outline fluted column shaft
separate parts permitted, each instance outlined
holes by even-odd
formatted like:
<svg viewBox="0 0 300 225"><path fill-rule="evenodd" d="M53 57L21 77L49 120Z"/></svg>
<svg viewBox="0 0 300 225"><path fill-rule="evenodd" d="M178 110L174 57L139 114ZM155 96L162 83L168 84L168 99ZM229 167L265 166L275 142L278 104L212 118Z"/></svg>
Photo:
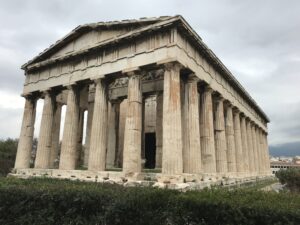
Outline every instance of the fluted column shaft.
<svg viewBox="0 0 300 225"><path fill-rule="evenodd" d="M255 165L254 156L253 145L251 129L251 125L250 121L246 121L247 140L248 148L248 155L249 171L252 173L256 172L255 171Z"/></svg>
<svg viewBox="0 0 300 225"><path fill-rule="evenodd" d="M165 65L164 80L163 107L163 144L162 167L162 173L167 174L181 174L183 171L182 148L183 144L182 139L182 119L181 96L181 90L180 65L176 63L170 63Z"/></svg>
<svg viewBox="0 0 300 225"><path fill-rule="evenodd" d="M61 152L59 165L59 169L68 170L72 170L76 168L77 150L77 134L78 130L79 112L79 99L77 87L73 86L68 86L69 92L68 90L67 106L65 120L64 127L62 143L61 148Z"/></svg>
<svg viewBox="0 0 300 225"><path fill-rule="evenodd" d="M256 134L255 129L256 131L255 125L252 125L252 138L253 148L254 160L255 170L255 174L258 174L259 172L258 158L257 149Z"/></svg>
<svg viewBox="0 0 300 225"><path fill-rule="evenodd" d="M142 94L141 73L138 71L128 73L129 78L128 85L128 102L126 119L125 124L124 142L123 159L123 171L127 174L141 172L141 158L142 136L142 102L143 104Z"/></svg>
<svg viewBox="0 0 300 225"><path fill-rule="evenodd" d="M59 151L59 140L60 130L61 116L62 104L60 103L56 103L54 115L54 121L52 129L52 140L50 158L50 163L49 167L52 168L56 167L55 166L55 161L58 157Z"/></svg>
<svg viewBox="0 0 300 225"><path fill-rule="evenodd" d="M228 105L227 104L226 111L226 122L225 129L226 137L227 155L227 164L228 172L236 172L236 164L235 145L234 130L233 121L233 117L232 106Z"/></svg>
<svg viewBox="0 0 300 225"><path fill-rule="evenodd" d="M203 171L206 173L216 173L216 167L215 146L214 133L213 118L212 95L213 90L209 87L207 85L204 89L203 93L199 94L201 95L200 118L200 134L201 138L200 142L201 144L202 158Z"/></svg>
<svg viewBox="0 0 300 225"><path fill-rule="evenodd" d="M113 101L112 103L111 101L110 107L108 123L108 143L107 156L107 160L106 162L107 168L113 168L115 165L115 161L117 150L118 143L119 123L120 102L121 101Z"/></svg>
<svg viewBox="0 0 300 225"><path fill-rule="evenodd" d="M240 113L238 110L234 110L233 116L234 124L234 128L235 144L236 162L237 172L243 172L243 154L242 143L241 134L240 117Z"/></svg>
<svg viewBox="0 0 300 225"><path fill-rule="evenodd" d="M259 127L258 132L259 143L259 147L260 153L259 151L260 157L260 168L261 168L260 170L262 174L265 173L265 162L264 164L265 158L265 151L263 145L262 135L262 131Z"/></svg>
<svg viewBox="0 0 300 225"><path fill-rule="evenodd" d="M106 162L107 135L107 111L108 106L107 97L107 90L105 82L102 78L95 81L95 95L94 108L92 125L91 132L90 146L89 155L88 170L94 170L103 171L105 170Z"/></svg>
<svg viewBox="0 0 300 225"><path fill-rule="evenodd" d="M215 114L215 138L216 158L216 168L217 172L223 174L227 173L228 169L227 168L227 147L225 131L224 110L224 108L223 103L224 99L219 97L217 99L216 97L215 107L216 105Z"/></svg>
<svg viewBox="0 0 300 225"><path fill-rule="evenodd" d="M22 124L18 146L15 164L14 168L18 169L23 168L28 168L30 167L30 163L32 147L33 138L34 130L34 125L36 113L36 99L31 97L32 96L27 96L29 97L26 97L24 110Z"/></svg>
<svg viewBox="0 0 300 225"><path fill-rule="evenodd" d="M241 132L242 146L243 158L242 156L243 162L243 171L247 173L249 173L249 155L247 139L246 122L246 121L244 116L241 116Z"/></svg>
<svg viewBox="0 0 300 225"><path fill-rule="evenodd" d="M36 156L35 163L35 168L40 168L44 169L49 168L50 164L50 158L52 139L52 135L54 120L54 106L55 102L54 98L48 90L45 94L44 104L43 109L41 123Z"/></svg>
<svg viewBox="0 0 300 225"><path fill-rule="evenodd" d="M260 174L261 172L261 162L260 147L259 133L259 129L257 126L255 129L256 148L257 162L258 173Z"/></svg>
<svg viewBox="0 0 300 225"><path fill-rule="evenodd" d="M186 110L185 115L186 115L185 122L185 146L183 150L183 165L184 173L201 173L201 153L200 138L199 115L199 98L198 89L197 82L198 84L198 79L195 75L191 75L185 85L185 106Z"/></svg>
<svg viewBox="0 0 300 225"><path fill-rule="evenodd" d="M85 143L84 156L84 160L83 165L86 167L88 167L89 153L90 146L91 132L93 118L94 102L89 102L88 105L88 113L87 117L86 132Z"/></svg>
<svg viewBox="0 0 300 225"><path fill-rule="evenodd" d="M269 153L269 149L268 144L267 134L264 134L265 151L266 157L265 168L266 166L266 172L267 174L271 174L270 167Z"/></svg>
<svg viewBox="0 0 300 225"><path fill-rule="evenodd" d="M156 158L155 167L158 168L162 168L162 155L163 129L163 93L158 93L156 96Z"/></svg>

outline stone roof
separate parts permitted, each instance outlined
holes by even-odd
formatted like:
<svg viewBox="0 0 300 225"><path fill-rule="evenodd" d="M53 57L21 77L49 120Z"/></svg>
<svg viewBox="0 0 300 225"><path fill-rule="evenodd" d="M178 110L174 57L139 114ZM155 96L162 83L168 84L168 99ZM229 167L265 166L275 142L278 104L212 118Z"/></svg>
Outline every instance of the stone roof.
<svg viewBox="0 0 300 225"><path fill-rule="evenodd" d="M141 18L138 20L128 20L104 22L92 23L78 26L64 37L32 59L22 66L21 68L25 70L35 67L43 66L72 56L83 54L92 49L102 47L109 44L116 43L124 39L133 38L147 32L176 24L185 35L190 39L203 55L206 59L210 61L223 76L248 102L267 122L271 122L267 116L245 89L234 76L208 46L203 42L201 38L186 21L182 16L178 15L176 16L165 16L149 18ZM110 39L88 49L81 50L75 53L57 59L47 60L47 57L67 43L75 39L82 34L92 29L115 27L129 26L134 24L138 28L129 32ZM46 62L38 63L43 60Z"/></svg>

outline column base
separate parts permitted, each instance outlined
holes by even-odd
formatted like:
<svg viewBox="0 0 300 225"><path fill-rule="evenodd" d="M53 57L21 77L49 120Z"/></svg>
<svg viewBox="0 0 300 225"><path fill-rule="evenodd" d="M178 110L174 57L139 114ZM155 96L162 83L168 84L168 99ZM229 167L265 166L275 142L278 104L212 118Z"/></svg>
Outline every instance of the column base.
<svg viewBox="0 0 300 225"><path fill-rule="evenodd" d="M33 177L63 179L75 180L89 182L96 182L122 185L126 187L131 187L135 186L140 187L152 187L172 189L184 191L191 190L199 190L205 188L209 188L213 186L216 186L232 188L250 184L261 180L273 178L275 176L265 176L259 177L255 176L243 177L234 177L233 174L227 174L227 177L221 177L216 174L200 173L202 174L189 174L185 173L178 175L171 175L159 173L143 172L139 173L125 174L121 171L100 171L78 170L41 169L15 169L8 175L10 176L27 179Z"/></svg>

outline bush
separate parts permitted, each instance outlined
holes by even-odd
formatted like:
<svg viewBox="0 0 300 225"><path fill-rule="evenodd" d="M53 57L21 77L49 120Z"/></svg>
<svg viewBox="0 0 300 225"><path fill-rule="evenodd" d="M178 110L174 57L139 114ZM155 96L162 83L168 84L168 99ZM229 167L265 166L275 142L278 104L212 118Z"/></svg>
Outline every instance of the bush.
<svg viewBox="0 0 300 225"><path fill-rule="evenodd" d="M16 139L7 139L5 140L0 140L0 176L6 176L14 166L14 163L16 155L18 140Z"/></svg>
<svg viewBox="0 0 300 225"><path fill-rule="evenodd" d="M46 179L31 179L25 180L9 178L1 178L0 183L0 224L12 225L17 224L27 225L60 224L77 225L81 224L102 225L168 225L227 224L300 224L300 196L290 193L277 193L242 190L231 191L220 189L213 190L193 191L183 193L171 190L164 190L152 188L125 188L119 185L115 185Z"/></svg>
<svg viewBox="0 0 300 225"><path fill-rule="evenodd" d="M280 170L276 173L276 177L279 179L280 183L286 185L286 186L290 191L295 192L300 192L300 169L292 168L290 169L284 170Z"/></svg>

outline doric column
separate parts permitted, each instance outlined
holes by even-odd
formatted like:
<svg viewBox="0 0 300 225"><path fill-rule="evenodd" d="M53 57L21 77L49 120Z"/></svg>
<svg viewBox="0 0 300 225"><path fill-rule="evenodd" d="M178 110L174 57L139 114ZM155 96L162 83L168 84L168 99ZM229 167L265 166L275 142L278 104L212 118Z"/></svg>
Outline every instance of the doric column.
<svg viewBox="0 0 300 225"><path fill-rule="evenodd" d="M224 174L226 174L228 170L227 167L227 148L225 131L224 110L223 101L225 100L221 97L216 97L215 102L215 127L214 125L215 131L215 139L216 159L216 167L217 173Z"/></svg>
<svg viewBox="0 0 300 225"><path fill-rule="evenodd" d="M142 91L141 76L140 71L136 71L132 72L128 72L127 75L129 76L128 85L128 102L126 119L125 124L124 140L123 161L123 171L125 174L129 174L141 172L141 152L142 142L141 144L142 138L142 102L143 104L142 95Z"/></svg>
<svg viewBox="0 0 300 225"><path fill-rule="evenodd" d="M265 164L266 172L267 174L271 174L270 167L269 152L268 141L267 136L267 132L265 135L264 133L263 140L264 138L265 149L266 159Z"/></svg>
<svg viewBox="0 0 300 225"><path fill-rule="evenodd" d="M113 168L115 165L115 161L117 150L118 143L119 125L120 102L121 101L112 101L110 104L109 118L108 121L108 142L107 157L106 162L107 168Z"/></svg>
<svg viewBox="0 0 300 225"><path fill-rule="evenodd" d="M162 168L162 151L163 133L163 93L159 92L156 96L156 158L155 167L158 168Z"/></svg>
<svg viewBox="0 0 300 225"><path fill-rule="evenodd" d="M212 90L209 86L205 86L203 91L204 92L200 93L201 98L200 103L200 131L201 141L200 139L201 146L202 156L201 154L202 160L202 167L204 172L207 173L216 173L216 166L215 147L214 134L213 113L212 96L213 88Z"/></svg>
<svg viewBox="0 0 300 225"><path fill-rule="evenodd" d="M252 132L252 136L253 150L254 157L253 161L254 159L255 170L255 174L258 174L259 172L258 158L257 151L256 133L255 130L256 130L254 122L251 127L252 129L251 128Z"/></svg>
<svg viewBox="0 0 300 225"><path fill-rule="evenodd" d="M90 101L88 104L88 111L86 127L85 147L84 150L84 161L83 163L84 167L88 167L89 153L90 145L90 141L91 131L93 116L94 104L95 103Z"/></svg>
<svg viewBox="0 0 300 225"><path fill-rule="evenodd" d="M251 126L251 122L248 120L246 120L246 128L247 136L248 152L248 156L249 170L252 175L255 171L255 165L254 158L253 145Z"/></svg>
<svg viewBox="0 0 300 225"><path fill-rule="evenodd" d="M236 172L236 164L235 145L234 131L233 120L233 116L232 107L230 104L226 104L226 108L225 121L226 119L225 128L227 148L227 161L228 171L229 173L233 173Z"/></svg>
<svg viewBox="0 0 300 225"><path fill-rule="evenodd" d="M53 95L50 91L46 91L45 94L43 110L42 114L40 131L39 136L37 150L35 162L35 168L40 168L44 169L49 168L50 164L50 158L52 139L52 135L54 120L54 108L55 100Z"/></svg>
<svg viewBox="0 0 300 225"><path fill-rule="evenodd" d="M237 109L235 109L233 113L234 128L235 144L236 162L237 171L238 173L243 172L243 157L242 142L241 135L240 118L240 111Z"/></svg>
<svg viewBox="0 0 300 225"><path fill-rule="evenodd" d="M242 146L243 158L242 156L243 162L243 171L247 173L248 175L249 171L249 158L248 147L247 138L246 123L245 116L243 115L241 115L241 134Z"/></svg>
<svg viewBox="0 0 300 225"><path fill-rule="evenodd" d="M183 169L184 173L201 173L201 153L200 138L199 115L199 102L198 83L199 79L193 74L191 74L188 79L185 85L185 105L184 103L185 109L185 117L184 121L185 127L185 140L184 138L185 144L183 150Z"/></svg>
<svg viewBox="0 0 300 225"><path fill-rule="evenodd" d="M28 168L30 167L30 163L32 147L33 137L34 131L34 127L36 112L36 98L35 98L31 96L25 96L25 104L22 123L21 131L18 146L15 164L14 168L19 169L24 168Z"/></svg>
<svg viewBox="0 0 300 225"><path fill-rule="evenodd" d="M58 159L59 149L59 140L60 130L61 116L62 104L57 102L55 106L54 116L54 120L52 130L52 141L51 145L50 162L49 167L52 168L56 167L55 166L55 160Z"/></svg>
<svg viewBox="0 0 300 225"><path fill-rule="evenodd" d="M262 135L262 131L260 127L258 130L259 146L260 163L260 168L261 174L264 174L265 172L265 162L264 164L265 158L265 151L263 145Z"/></svg>
<svg viewBox="0 0 300 225"><path fill-rule="evenodd" d="M63 135L61 148L61 152L59 165L59 169L67 170L71 170L75 169L76 165L77 151L77 134L78 130L79 110L79 100L78 91L76 86L72 85L73 86L68 86L68 89L67 106L65 119Z"/></svg>
<svg viewBox="0 0 300 225"><path fill-rule="evenodd" d="M108 120L107 113L108 109L107 94L107 88L104 79L99 79L95 81L95 98L94 105L93 118L91 132L89 155L88 170L105 171L106 161L107 136L107 118Z"/></svg>
<svg viewBox="0 0 300 225"><path fill-rule="evenodd" d="M181 96L181 82L180 73L181 65L177 63L165 63L164 82L163 105L163 144L162 167L162 173L167 174L181 174L183 171L182 148L183 144L182 139L182 119Z"/></svg>
<svg viewBox="0 0 300 225"><path fill-rule="evenodd" d="M259 132L259 128L260 127L256 126L255 131L256 147L257 163L258 173L261 174L261 162L260 147Z"/></svg>

